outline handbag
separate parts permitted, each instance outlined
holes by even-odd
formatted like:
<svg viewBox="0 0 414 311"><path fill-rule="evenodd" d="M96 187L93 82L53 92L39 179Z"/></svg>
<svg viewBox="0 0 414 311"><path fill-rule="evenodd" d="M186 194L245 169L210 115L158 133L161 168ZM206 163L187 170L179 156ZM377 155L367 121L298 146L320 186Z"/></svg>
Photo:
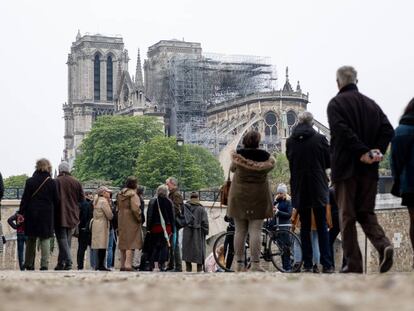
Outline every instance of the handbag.
<svg viewBox="0 0 414 311"><path fill-rule="evenodd" d="M230 170L229 168L228 177L225 183L221 186L220 191L220 205L228 205L228 197L231 184L230 175Z"/></svg>

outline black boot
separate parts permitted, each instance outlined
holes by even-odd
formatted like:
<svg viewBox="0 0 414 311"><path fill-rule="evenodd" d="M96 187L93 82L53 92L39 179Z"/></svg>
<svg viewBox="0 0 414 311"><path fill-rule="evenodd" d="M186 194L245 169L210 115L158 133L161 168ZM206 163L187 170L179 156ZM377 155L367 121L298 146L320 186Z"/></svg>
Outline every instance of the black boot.
<svg viewBox="0 0 414 311"><path fill-rule="evenodd" d="M111 271L110 269L106 268L105 263L106 249L98 249L98 268L97 266L96 270L101 271Z"/></svg>

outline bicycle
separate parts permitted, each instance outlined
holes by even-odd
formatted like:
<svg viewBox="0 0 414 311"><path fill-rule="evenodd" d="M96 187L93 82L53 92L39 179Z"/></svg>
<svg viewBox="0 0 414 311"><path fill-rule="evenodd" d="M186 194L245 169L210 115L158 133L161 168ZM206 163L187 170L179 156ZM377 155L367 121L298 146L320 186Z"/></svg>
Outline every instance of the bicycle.
<svg viewBox="0 0 414 311"><path fill-rule="evenodd" d="M268 271L293 272L299 272L302 265L302 249L300 240L297 235L290 230L291 224L283 225L278 223L270 228L263 227L262 230L261 242L260 265ZM218 236L213 246L213 255L216 262L220 268L227 272L233 272L236 264L233 247L234 237L234 232L229 231ZM250 268L250 255L249 238L247 237L245 245L244 258L246 268ZM223 251L219 252L219 247L223 247ZM224 254L219 258L220 253Z"/></svg>

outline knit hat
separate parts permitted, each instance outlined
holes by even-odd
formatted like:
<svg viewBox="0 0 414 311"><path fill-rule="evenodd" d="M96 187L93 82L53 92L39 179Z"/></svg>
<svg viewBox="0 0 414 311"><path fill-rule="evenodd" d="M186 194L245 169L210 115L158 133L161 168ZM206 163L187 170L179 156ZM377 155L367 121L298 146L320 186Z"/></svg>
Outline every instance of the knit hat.
<svg viewBox="0 0 414 311"><path fill-rule="evenodd" d="M287 186L283 183L282 183L278 185L277 190L276 192L278 193L282 193L287 194Z"/></svg>
<svg viewBox="0 0 414 311"><path fill-rule="evenodd" d="M70 166L68 162L64 161L63 161L59 164L58 168L59 172L63 172L70 173Z"/></svg>

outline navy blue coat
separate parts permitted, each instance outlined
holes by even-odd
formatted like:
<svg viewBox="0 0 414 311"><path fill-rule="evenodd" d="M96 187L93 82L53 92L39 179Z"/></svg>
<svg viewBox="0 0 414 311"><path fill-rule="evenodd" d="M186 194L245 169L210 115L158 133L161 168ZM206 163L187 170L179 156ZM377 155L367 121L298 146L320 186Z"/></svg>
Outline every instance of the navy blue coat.
<svg viewBox="0 0 414 311"><path fill-rule="evenodd" d="M414 113L403 116L400 121L400 124L395 131L395 136L392 141L391 165L394 178L394 185L392 193L398 196L401 196L405 194L414 194Z"/></svg>

